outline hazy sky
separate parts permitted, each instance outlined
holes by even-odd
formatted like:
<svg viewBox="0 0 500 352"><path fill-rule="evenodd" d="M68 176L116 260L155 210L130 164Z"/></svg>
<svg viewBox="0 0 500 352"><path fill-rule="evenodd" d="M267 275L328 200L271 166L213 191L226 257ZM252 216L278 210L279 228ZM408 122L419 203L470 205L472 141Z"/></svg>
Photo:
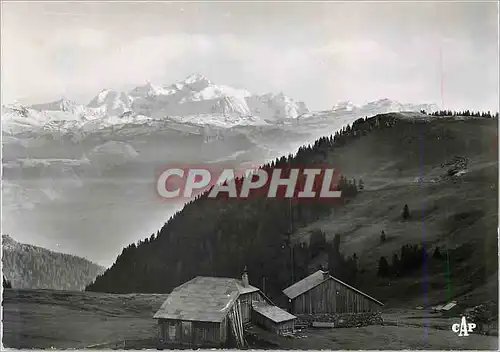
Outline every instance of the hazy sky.
<svg viewBox="0 0 500 352"><path fill-rule="evenodd" d="M17 100L30 103L54 100L64 96L85 104L103 88L126 89L145 82L170 84L192 73L202 73L216 83L225 84L259 93L282 91L293 98L304 101L312 109L327 109L339 101L350 100L356 103L387 97L403 102L434 102L447 108L498 109L498 2L444 3L411 2L367 3L134 3L2 3L2 101L7 104Z"/></svg>

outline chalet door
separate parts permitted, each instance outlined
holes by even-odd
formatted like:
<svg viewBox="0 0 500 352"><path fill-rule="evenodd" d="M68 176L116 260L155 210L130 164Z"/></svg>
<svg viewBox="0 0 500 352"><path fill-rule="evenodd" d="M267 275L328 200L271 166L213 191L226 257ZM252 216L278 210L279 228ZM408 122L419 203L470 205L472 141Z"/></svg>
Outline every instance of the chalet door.
<svg viewBox="0 0 500 352"><path fill-rule="evenodd" d="M168 331L165 333L168 334L164 339L172 343L177 341L176 335L177 336L176 330L177 328L176 323L173 323L173 322L168 325Z"/></svg>
<svg viewBox="0 0 500 352"><path fill-rule="evenodd" d="M191 344L192 342L192 329L191 322L187 322L183 321L181 323L181 342L184 344Z"/></svg>

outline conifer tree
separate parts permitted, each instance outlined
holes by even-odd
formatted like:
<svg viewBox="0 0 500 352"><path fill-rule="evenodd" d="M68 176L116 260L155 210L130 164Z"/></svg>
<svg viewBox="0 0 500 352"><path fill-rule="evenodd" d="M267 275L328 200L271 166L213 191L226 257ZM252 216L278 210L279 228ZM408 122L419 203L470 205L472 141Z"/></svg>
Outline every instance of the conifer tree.
<svg viewBox="0 0 500 352"><path fill-rule="evenodd" d="M392 259L392 266L391 264L392 270L392 274L395 276L399 276L400 272L400 261L398 257L397 253L394 253Z"/></svg>
<svg viewBox="0 0 500 352"><path fill-rule="evenodd" d="M443 258L442 254L440 250L439 246L437 246L434 251L433 256L434 259L438 259L439 260Z"/></svg>
<svg viewBox="0 0 500 352"><path fill-rule="evenodd" d="M386 235L384 230L382 230L381 233L380 238L380 242L383 243L386 241Z"/></svg>
<svg viewBox="0 0 500 352"><path fill-rule="evenodd" d="M388 276L389 272L389 265L385 257L382 256L379 261L378 267L378 271L377 275L383 277L384 277Z"/></svg>
<svg viewBox="0 0 500 352"><path fill-rule="evenodd" d="M407 204L405 204L403 209L402 216L403 220L408 220L410 217L410 213L409 208Z"/></svg>

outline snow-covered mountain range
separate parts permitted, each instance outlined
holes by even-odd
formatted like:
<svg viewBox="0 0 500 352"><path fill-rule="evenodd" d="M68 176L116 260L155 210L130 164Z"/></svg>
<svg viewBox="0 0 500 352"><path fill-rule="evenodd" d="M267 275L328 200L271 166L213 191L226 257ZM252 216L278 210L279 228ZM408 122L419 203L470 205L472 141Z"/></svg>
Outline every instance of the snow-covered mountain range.
<svg viewBox="0 0 500 352"><path fill-rule="evenodd" d="M276 94L253 94L246 90L215 84L201 74L195 74L173 84L164 86L157 86L148 82L127 92L105 89L100 92L85 106L65 98L52 102L27 106L17 104L2 106L2 125L4 132L11 134L35 128L58 130L77 129L92 130L105 128L112 125L135 124L142 124L154 121L170 120L198 125L213 125L221 127L230 127L241 125L261 126L278 124L301 117L308 117L312 115L304 102L296 101L282 93ZM344 114L369 115L399 111L433 111L438 108L432 104L404 104L388 99L382 99L359 106L347 101L335 105L330 112L334 115Z"/></svg>
<svg viewBox="0 0 500 352"><path fill-rule="evenodd" d="M365 114L369 116L372 116L376 114L392 112L418 112L423 110L427 112L435 112L440 108L435 104L414 104L408 103L404 104L387 98L369 102L365 104L359 105L349 101L339 102L332 107L332 111L339 113L356 113Z"/></svg>
<svg viewBox="0 0 500 352"><path fill-rule="evenodd" d="M2 120L6 131L31 126L50 126L50 122L65 122L65 124L80 127L91 122L99 128L115 124L142 122L149 119L163 119L170 118L178 120L182 117L199 124L217 124L228 127L241 124L262 125L285 119L292 119L309 111L303 102L297 102L282 93L257 95L244 90L215 84L202 75L194 74L183 80L167 86L156 86L148 82L127 92L105 89L100 92L86 105L80 105L65 98L52 102L27 106L16 104L2 107Z"/></svg>

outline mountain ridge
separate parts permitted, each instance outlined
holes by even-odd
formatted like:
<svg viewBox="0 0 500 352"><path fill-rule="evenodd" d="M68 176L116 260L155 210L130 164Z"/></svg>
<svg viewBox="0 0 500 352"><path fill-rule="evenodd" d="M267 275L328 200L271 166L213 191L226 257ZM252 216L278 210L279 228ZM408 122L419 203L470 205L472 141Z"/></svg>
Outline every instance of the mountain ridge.
<svg viewBox="0 0 500 352"><path fill-rule="evenodd" d="M50 128L50 122L57 121L65 127L72 128L82 128L90 123L96 128L129 123L143 123L145 119L189 118L190 122L202 125L213 124L230 127L241 124L247 125L279 124L284 121L314 114L303 101L296 101L282 92L276 93L254 94L246 90L214 83L205 76L197 73L169 85L155 85L148 81L127 91L108 88L102 90L86 104L78 104L64 97L52 102L29 105L14 104L2 106L2 125L8 130L27 129L30 125ZM361 105L343 102L336 104L330 111L335 114L354 114L370 116L381 113L425 110L431 112L438 110L436 104L402 104L393 100L383 98Z"/></svg>
<svg viewBox="0 0 500 352"><path fill-rule="evenodd" d="M2 255L3 273L6 279L11 283L14 288L70 290L81 290L98 275L105 271L105 268L86 259L75 255L58 252L41 247L16 241L9 234L2 234Z"/></svg>
<svg viewBox="0 0 500 352"><path fill-rule="evenodd" d="M263 97L268 101L268 96L274 96L270 93L262 95L254 94L242 89L233 88L225 85L217 85L201 74L193 74L170 85L154 85L150 82L147 82L143 85L139 85L128 91L124 91L107 88L102 90L87 104L81 104L80 106L96 110L102 114L106 114L114 116L118 116L128 111L132 111L135 113L141 113L141 104L151 108L152 103L158 103L166 105L174 104L185 104L203 101L230 98L244 99L248 97ZM47 110L58 111L66 111L55 102L38 104L29 105L26 107L39 111ZM248 107L241 109L232 109L228 113L247 114L251 114L250 109ZM192 111L189 110L179 113L179 115L190 115ZM287 96L287 103L292 104L295 101ZM299 102L301 107L305 107L304 102ZM284 115L279 117L285 118L290 116ZM65 98L61 98L58 102L65 100ZM214 111L205 111L207 113Z"/></svg>
<svg viewBox="0 0 500 352"><path fill-rule="evenodd" d="M384 97L386 98L381 98L361 104L356 104L351 101L342 101L337 103L332 107L332 111L357 112L361 113L365 112L369 114L374 110L380 113L399 112L419 112L423 110L430 114L439 110L437 105L433 103L423 103L417 104L407 103L403 103Z"/></svg>

